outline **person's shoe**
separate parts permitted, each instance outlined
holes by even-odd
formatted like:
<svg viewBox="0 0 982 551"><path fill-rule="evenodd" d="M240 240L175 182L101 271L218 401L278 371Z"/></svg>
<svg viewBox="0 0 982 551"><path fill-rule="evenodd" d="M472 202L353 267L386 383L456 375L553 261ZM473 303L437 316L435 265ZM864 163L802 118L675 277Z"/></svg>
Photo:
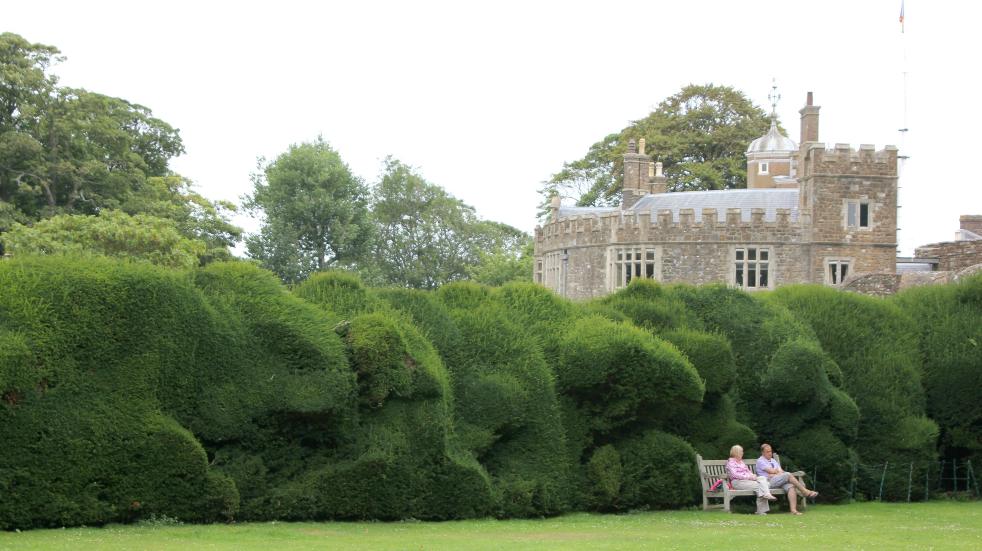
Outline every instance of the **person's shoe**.
<svg viewBox="0 0 982 551"><path fill-rule="evenodd" d="M773 495L768 493L767 495L766 493L763 497L768 500L773 501L777 500L778 498Z"/></svg>
<svg viewBox="0 0 982 551"><path fill-rule="evenodd" d="M799 511L791 511L791 514L794 515L801 515L804 514Z"/></svg>
<svg viewBox="0 0 982 551"><path fill-rule="evenodd" d="M811 491L807 496L807 497L812 498L814 498L818 496L819 494L819 492L815 491Z"/></svg>
<svg viewBox="0 0 982 551"><path fill-rule="evenodd" d="M756 512L753 514L758 515L765 516L768 514L765 512Z"/></svg>

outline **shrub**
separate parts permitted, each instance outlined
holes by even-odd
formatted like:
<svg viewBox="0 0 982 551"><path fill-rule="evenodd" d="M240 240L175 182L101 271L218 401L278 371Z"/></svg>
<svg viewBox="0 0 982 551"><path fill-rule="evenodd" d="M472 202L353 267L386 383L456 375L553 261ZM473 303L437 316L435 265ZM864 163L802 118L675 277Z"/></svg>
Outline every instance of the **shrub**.
<svg viewBox="0 0 982 551"><path fill-rule="evenodd" d="M566 509L569 492L569 464L566 456L556 452L566 448L553 374L544 360L538 340L508 318L505 309L490 300L470 300L488 296L482 287L455 284L441 289L440 297L450 300L451 314L460 334L458 363L449 365L460 437L491 476L498 502L497 514L503 516L522 516L554 514ZM465 304L466 308L452 307Z"/></svg>
<svg viewBox="0 0 982 551"><path fill-rule="evenodd" d="M562 342L560 363L557 367L558 380L561 392L571 397L588 418L594 433L603 434L637 423L650 427L665 427L698 411L705 389L695 369L674 347L631 325L614 323L592 315L578 320Z"/></svg>
<svg viewBox="0 0 982 551"><path fill-rule="evenodd" d="M839 500L848 497L853 466L858 460L856 453L852 450L826 426L820 424L805 429L785 439L772 441L775 452L780 453L783 469L790 472L800 469L805 470L808 476L806 481L810 488L820 491L823 500Z"/></svg>
<svg viewBox="0 0 982 551"><path fill-rule="evenodd" d="M859 429L856 444L864 463L911 460L911 453L919 457L933 458L934 431L920 429L908 435L897 435L898 427L915 427L910 419L924 416L925 402L920 373L917 332L915 323L895 305L885 300L816 286L787 286L774 291L772 298L784 305L810 324L826 352L831 356L841 369L844 389L855 401L860 411ZM916 443L910 442L910 438L919 439Z"/></svg>
<svg viewBox="0 0 982 551"><path fill-rule="evenodd" d="M982 462L982 410L976 405L982 401L982 300L982 275L977 275L955 284L917 287L900 292L892 301L916 321L918 356L921 361L926 401L926 413L939 424L941 432L941 453L947 457L970 458L976 463Z"/></svg>
<svg viewBox="0 0 982 551"><path fill-rule="evenodd" d="M213 356L209 347L229 342L218 335L220 324L184 274L148 265L69 257L21 258L0 262L0 362L0 437L10 449L0 456L0 487L6 488L0 507L0 527L6 529L116 522L163 514L187 520L211 520L235 515L238 499L231 482L210 469L201 443L178 422L194 417L198 385L196 376Z"/></svg>
<svg viewBox="0 0 982 551"><path fill-rule="evenodd" d="M821 407L827 403L829 394L832 388L829 382L825 367L828 358L816 343L801 339L785 342L774 354L762 379L762 386L768 394L768 401L776 405L804 405L815 401Z"/></svg>
<svg viewBox="0 0 982 551"><path fill-rule="evenodd" d="M452 310L460 309L463 310L470 310L478 308L490 301L490 288L471 282L463 281L444 285L437 290L437 294L446 307Z"/></svg>
<svg viewBox="0 0 982 551"><path fill-rule="evenodd" d="M676 508L693 504L700 492L699 475L695 460L695 452L691 446L676 436L655 430L644 432L617 445L620 454L623 472L619 503L621 509L652 508L656 509Z"/></svg>
<svg viewBox="0 0 982 551"><path fill-rule="evenodd" d="M658 283L649 279L634 279L623 289L596 301L599 305L622 313L637 326L657 332L685 327L697 329L702 328L699 319L691 313L684 303Z"/></svg>
<svg viewBox="0 0 982 551"><path fill-rule="evenodd" d="M590 500L589 506L593 509L600 510L617 510L620 506L619 500L624 474L620 455L614 446L608 444L595 449L586 467L587 477L589 482Z"/></svg>
<svg viewBox="0 0 982 551"><path fill-rule="evenodd" d="M358 276L347 272L333 271L316 273L294 288L293 293L307 302L319 306L337 320L349 320L357 315L376 311L383 307L382 302L363 286Z"/></svg>
<svg viewBox="0 0 982 551"><path fill-rule="evenodd" d="M660 338L672 343L681 351L697 370L705 385L707 394L721 394L729 391L736 377L736 367L732 349L728 340L720 335L682 328L657 334Z"/></svg>
<svg viewBox="0 0 982 551"><path fill-rule="evenodd" d="M753 449L757 441L757 435L750 427L736 420L734 404L730 395L706 394L700 412L680 426L678 433L682 436L705 458L727 457L732 445L739 444L746 449Z"/></svg>

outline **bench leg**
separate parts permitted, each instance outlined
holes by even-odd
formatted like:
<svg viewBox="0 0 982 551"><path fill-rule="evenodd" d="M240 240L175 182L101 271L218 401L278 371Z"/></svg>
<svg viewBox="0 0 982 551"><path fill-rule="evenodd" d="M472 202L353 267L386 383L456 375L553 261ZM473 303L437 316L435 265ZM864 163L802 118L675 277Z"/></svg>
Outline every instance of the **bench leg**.
<svg viewBox="0 0 982 551"><path fill-rule="evenodd" d="M724 494L723 500L724 500L723 506L723 510L728 513L732 512L731 511L730 506L730 497L728 494Z"/></svg>

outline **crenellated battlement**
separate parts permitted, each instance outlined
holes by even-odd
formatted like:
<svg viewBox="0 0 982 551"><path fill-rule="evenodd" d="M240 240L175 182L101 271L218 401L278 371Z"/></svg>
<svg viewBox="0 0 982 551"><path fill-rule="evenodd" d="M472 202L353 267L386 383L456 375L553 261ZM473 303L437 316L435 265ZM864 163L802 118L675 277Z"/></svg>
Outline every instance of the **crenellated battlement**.
<svg viewBox="0 0 982 551"><path fill-rule="evenodd" d="M817 175L841 175L897 177L897 169L898 149L894 146L889 145L880 150L876 150L874 145L864 144L855 149L849 144L837 143L832 149L821 143L809 142L802 147L802 159L799 163L799 173L802 178Z"/></svg>
<svg viewBox="0 0 982 551"><path fill-rule="evenodd" d="M726 240L728 235L738 239L750 232L760 235L773 231L785 233L799 231L800 227L797 220L792 221L792 209L779 208L774 211L773 219L768 219L764 208L741 209L737 208L727 208L722 216L717 208L701 208L698 218L693 208L682 208L675 214L671 209L662 209L654 213L647 211L636 212L624 211L567 216L535 229L536 242L543 245L548 243L560 248L563 243L581 245L604 242L691 240L695 238Z"/></svg>

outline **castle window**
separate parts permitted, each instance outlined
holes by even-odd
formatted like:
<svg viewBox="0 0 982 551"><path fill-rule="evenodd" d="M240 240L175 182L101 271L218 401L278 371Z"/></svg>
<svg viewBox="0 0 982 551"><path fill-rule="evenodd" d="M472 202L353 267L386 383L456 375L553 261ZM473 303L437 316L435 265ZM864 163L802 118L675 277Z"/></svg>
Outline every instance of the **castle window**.
<svg viewBox="0 0 982 551"><path fill-rule="evenodd" d="M769 248L747 247L735 249L734 266L734 283L737 287L746 288L770 288L770 252Z"/></svg>
<svg viewBox="0 0 982 551"><path fill-rule="evenodd" d="M846 223L848 228L870 228L870 211L868 201L851 200L847 202L847 218Z"/></svg>
<svg viewBox="0 0 982 551"><path fill-rule="evenodd" d="M608 290L614 290L624 287L634 278L657 279L658 273L656 268L657 260L657 252L655 248L637 247L610 247L608 251L608 265L607 282Z"/></svg>
<svg viewBox="0 0 982 551"><path fill-rule="evenodd" d="M560 293L561 295L561 279L562 261L563 253L557 252L550 253L545 256L544 271L544 279L543 284L548 288Z"/></svg>
<svg viewBox="0 0 982 551"><path fill-rule="evenodd" d="M848 276L850 267L850 261L846 260L827 260L826 281L828 284L835 285L840 284Z"/></svg>
<svg viewBox="0 0 982 551"><path fill-rule="evenodd" d="M758 166L759 169L758 173L762 175L764 175L768 174L769 170L769 163L767 162L760 162Z"/></svg>
<svg viewBox="0 0 982 551"><path fill-rule="evenodd" d="M534 279L536 283L543 284L543 260L537 260L536 262L535 275Z"/></svg>

